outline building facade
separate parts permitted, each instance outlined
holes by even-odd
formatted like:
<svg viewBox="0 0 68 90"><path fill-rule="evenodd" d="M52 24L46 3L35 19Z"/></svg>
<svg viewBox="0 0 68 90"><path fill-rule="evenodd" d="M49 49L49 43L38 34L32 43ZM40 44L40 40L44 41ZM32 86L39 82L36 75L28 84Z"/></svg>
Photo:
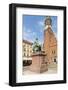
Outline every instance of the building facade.
<svg viewBox="0 0 68 90"><path fill-rule="evenodd" d="M47 60L48 64L55 63L57 63L57 39L52 29L52 21L50 17L48 17L50 16L46 17L45 24L44 37L44 43L43 47L46 55L47 55Z"/></svg>
<svg viewBox="0 0 68 90"><path fill-rule="evenodd" d="M22 45L22 52L23 56L22 54L23 60L24 63L28 63L32 61L31 54L32 56L32 47L33 43L26 40L23 40Z"/></svg>

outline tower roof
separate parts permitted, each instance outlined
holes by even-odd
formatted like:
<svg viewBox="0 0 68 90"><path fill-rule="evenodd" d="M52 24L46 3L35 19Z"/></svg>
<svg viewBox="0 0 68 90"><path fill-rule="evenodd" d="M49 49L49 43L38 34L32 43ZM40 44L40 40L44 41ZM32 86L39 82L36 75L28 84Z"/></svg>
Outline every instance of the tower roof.
<svg viewBox="0 0 68 90"><path fill-rule="evenodd" d="M45 25L52 25L52 21L50 16L46 16L45 23Z"/></svg>
<svg viewBox="0 0 68 90"><path fill-rule="evenodd" d="M51 19L51 17L50 16L46 16L46 19Z"/></svg>

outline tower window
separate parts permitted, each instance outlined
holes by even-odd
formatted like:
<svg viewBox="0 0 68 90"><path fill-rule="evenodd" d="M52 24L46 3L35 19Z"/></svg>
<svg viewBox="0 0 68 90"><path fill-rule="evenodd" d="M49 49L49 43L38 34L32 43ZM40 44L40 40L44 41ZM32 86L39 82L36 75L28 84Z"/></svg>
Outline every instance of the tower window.
<svg viewBox="0 0 68 90"><path fill-rule="evenodd" d="M53 50L52 53L53 55Z"/></svg>
<svg viewBox="0 0 68 90"><path fill-rule="evenodd" d="M55 51L52 51L52 54L55 54Z"/></svg>

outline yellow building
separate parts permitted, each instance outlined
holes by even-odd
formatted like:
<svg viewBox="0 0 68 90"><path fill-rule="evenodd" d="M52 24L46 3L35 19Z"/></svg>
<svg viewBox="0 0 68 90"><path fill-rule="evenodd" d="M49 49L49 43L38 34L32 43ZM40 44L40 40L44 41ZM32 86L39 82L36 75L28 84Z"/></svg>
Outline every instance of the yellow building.
<svg viewBox="0 0 68 90"><path fill-rule="evenodd" d="M23 40L22 45L23 45L22 48L23 58L23 62L29 63L27 62L32 60L31 56L32 52L32 45L33 43L26 40Z"/></svg>
<svg viewBox="0 0 68 90"><path fill-rule="evenodd" d="M47 60L48 64L55 63L57 63L57 40L55 35L52 29L52 21L50 17L47 17L45 21L45 25L44 36L44 50L47 56Z"/></svg>

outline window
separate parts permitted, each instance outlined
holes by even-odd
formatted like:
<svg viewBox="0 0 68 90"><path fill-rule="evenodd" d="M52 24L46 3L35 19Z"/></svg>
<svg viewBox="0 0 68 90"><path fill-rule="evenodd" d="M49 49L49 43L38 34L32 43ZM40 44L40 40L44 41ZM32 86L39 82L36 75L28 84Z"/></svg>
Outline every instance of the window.
<svg viewBox="0 0 68 90"><path fill-rule="evenodd" d="M52 53L53 55L53 50Z"/></svg>
<svg viewBox="0 0 68 90"><path fill-rule="evenodd" d="M27 52L29 52L29 49L27 49Z"/></svg>
<svg viewBox="0 0 68 90"><path fill-rule="evenodd" d="M54 51L53 49L52 54L55 54L55 50Z"/></svg>
<svg viewBox="0 0 68 90"><path fill-rule="evenodd" d="M25 45L23 45L23 48L25 48Z"/></svg>
<svg viewBox="0 0 68 90"><path fill-rule="evenodd" d="M24 55L25 56L26 56L25 52Z"/></svg>
<svg viewBox="0 0 68 90"><path fill-rule="evenodd" d="M54 53L55 55L55 50Z"/></svg>
<svg viewBox="0 0 68 90"><path fill-rule="evenodd" d="M27 54L27 58L29 55L30 54Z"/></svg>
<svg viewBox="0 0 68 90"><path fill-rule="evenodd" d="M24 50L25 51L26 51L25 47Z"/></svg>
<svg viewBox="0 0 68 90"><path fill-rule="evenodd" d="M56 62L56 59L54 59L54 62Z"/></svg>

